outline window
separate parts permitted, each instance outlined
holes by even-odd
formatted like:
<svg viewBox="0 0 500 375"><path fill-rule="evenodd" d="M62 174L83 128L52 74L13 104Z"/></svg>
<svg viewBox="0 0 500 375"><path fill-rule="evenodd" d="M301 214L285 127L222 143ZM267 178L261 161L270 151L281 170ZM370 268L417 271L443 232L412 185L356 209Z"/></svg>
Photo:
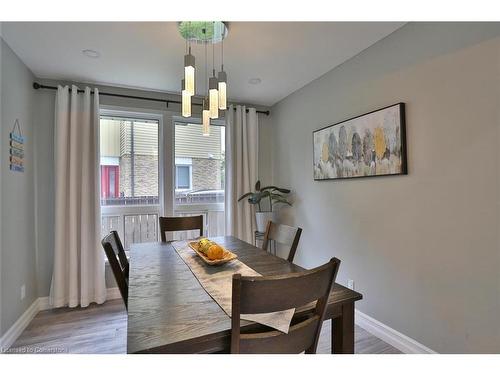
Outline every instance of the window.
<svg viewBox="0 0 500 375"><path fill-rule="evenodd" d="M124 246L127 251L132 243L153 242L158 240L158 218L160 214L159 194L160 190L159 171L159 133L161 117L157 115L107 110L102 110L100 122L100 151L101 191L101 233L103 237L113 230L117 230Z"/></svg>
<svg viewBox="0 0 500 375"><path fill-rule="evenodd" d="M185 190L190 190L191 188L191 166L189 165L176 165L176 190L184 189Z"/></svg>
<svg viewBox="0 0 500 375"><path fill-rule="evenodd" d="M225 128L221 122L212 122L209 136L203 136L201 123L187 122L181 118L175 121L175 191L174 214L178 216L204 215L205 230L206 236L220 236L225 234L224 215L224 183L225 161Z"/></svg>
<svg viewBox="0 0 500 375"><path fill-rule="evenodd" d="M159 185L158 174L159 169L158 158L158 137L159 123L155 120L138 119L123 117L115 117L101 116L100 125L101 198L102 206L113 205L125 205L158 204Z"/></svg>

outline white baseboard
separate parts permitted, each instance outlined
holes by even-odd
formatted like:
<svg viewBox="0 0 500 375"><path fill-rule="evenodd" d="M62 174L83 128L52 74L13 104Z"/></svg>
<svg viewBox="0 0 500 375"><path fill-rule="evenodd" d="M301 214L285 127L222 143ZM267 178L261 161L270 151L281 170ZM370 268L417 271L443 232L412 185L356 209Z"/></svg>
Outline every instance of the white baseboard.
<svg viewBox="0 0 500 375"><path fill-rule="evenodd" d="M52 308L49 303L49 297L40 297L33 302L30 306L9 329L0 339L0 353L8 349L22 333L38 312L45 310L53 309ZM122 298L118 288L107 288L107 300L112 300Z"/></svg>
<svg viewBox="0 0 500 375"><path fill-rule="evenodd" d="M32 320L39 311L39 301L37 298L30 306L19 318L0 339L0 352L7 350L11 346L24 330Z"/></svg>
<svg viewBox="0 0 500 375"><path fill-rule="evenodd" d="M52 309L52 308L49 303L49 297L47 296L45 297L40 297L38 298L38 302L39 306L38 307L39 311L42 311Z"/></svg>
<svg viewBox="0 0 500 375"><path fill-rule="evenodd" d="M436 352L413 339L397 331L356 309L355 312L355 323L370 333L391 345L406 354L438 354Z"/></svg>
<svg viewBox="0 0 500 375"><path fill-rule="evenodd" d="M115 288L108 288L107 291L107 300L121 299L122 298L118 287L113 287Z"/></svg>

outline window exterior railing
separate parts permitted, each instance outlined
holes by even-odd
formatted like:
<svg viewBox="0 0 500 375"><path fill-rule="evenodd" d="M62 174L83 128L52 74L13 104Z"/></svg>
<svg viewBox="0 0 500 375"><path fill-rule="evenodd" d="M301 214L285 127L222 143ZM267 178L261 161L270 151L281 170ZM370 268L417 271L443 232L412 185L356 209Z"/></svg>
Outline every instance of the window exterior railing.
<svg viewBox="0 0 500 375"><path fill-rule="evenodd" d="M154 242L159 241L160 237L159 232L159 219L160 214L159 205L145 205L129 204L118 206L105 206L101 207L102 214L101 229L102 238L112 230L116 230L119 234L125 249L129 250L132 243ZM223 236L225 232L224 203L191 203L189 204L177 204L174 210L174 216L181 216L204 215L204 235L210 237ZM196 231L188 231L172 234L166 238L175 240L193 238L199 235Z"/></svg>

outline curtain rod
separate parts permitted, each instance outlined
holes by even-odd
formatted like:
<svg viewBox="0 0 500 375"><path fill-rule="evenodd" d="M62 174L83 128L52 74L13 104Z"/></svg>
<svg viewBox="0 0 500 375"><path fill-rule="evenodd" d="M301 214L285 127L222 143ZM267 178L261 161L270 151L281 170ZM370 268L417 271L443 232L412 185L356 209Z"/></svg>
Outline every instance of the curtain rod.
<svg viewBox="0 0 500 375"><path fill-rule="evenodd" d="M164 99L146 97L129 95L121 94L116 94L103 92L99 92L99 95L114 97L143 100L151 101L160 102L166 103L167 109L170 103L175 104L181 104L181 102L176 100ZM44 85L37 82L33 82L33 88L36 90L40 89L44 89L57 90L57 87ZM255 112L263 114L268 115L271 113L268 111L261 111L258 110ZM204 104L198 103L192 103L192 105L198 106L202 106ZM79 88L78 93L82 93L85 91L80 89ZM91 95L95 92L91 91ZM248 109L245 110L248 112ZM71 87L69 90L71 91ZM236 110L236 108L233 109Z"/></svg>

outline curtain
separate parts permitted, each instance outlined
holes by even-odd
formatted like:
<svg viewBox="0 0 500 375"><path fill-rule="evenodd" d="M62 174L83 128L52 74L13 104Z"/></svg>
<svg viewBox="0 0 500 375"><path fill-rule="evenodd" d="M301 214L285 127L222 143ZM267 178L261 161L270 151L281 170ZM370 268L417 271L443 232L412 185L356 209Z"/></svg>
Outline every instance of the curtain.
<svg viewBox="0 0 500 375"><path fill-rule="evenodd" d="M55 307L70 306L87 306L92 302L103 303L106 298L104 267L104 256L100 244L100 232L101 220L100 215L99 162L99 100L98 89L93 96L90 88L86 87L83 94L78 94L78 87L73 85L70 91L68 86L58 87L55 106L55 238L54 265L50 297L50 304Z"/></svg>
<svg viewBox="0 0 500 375"><path fill-rule="evenodd" d="M225 188L225 213L226 235L231 235L253 244L253 235L255 228L255 221L254 208L247 201L237 202L238 198L245 193L253 190L258 177L258 117L255 108L249 108L247 114L245 106L236 106L230 105L226 121L226 165Z"/></svg>

